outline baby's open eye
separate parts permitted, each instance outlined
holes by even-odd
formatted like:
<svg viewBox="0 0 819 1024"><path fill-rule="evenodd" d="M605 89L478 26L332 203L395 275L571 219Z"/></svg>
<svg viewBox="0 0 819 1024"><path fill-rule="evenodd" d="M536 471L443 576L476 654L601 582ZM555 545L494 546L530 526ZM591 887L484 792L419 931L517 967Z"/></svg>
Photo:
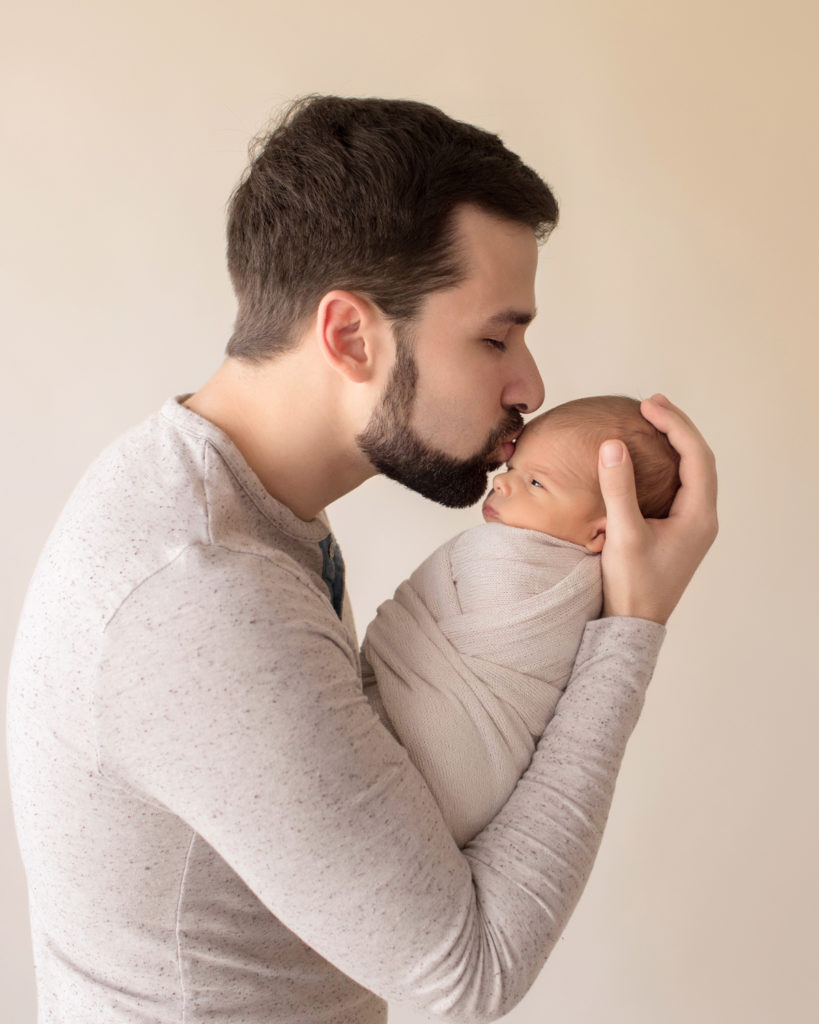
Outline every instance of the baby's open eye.
<svg viewBox="0 0 819 1024"><path fill-rule="evenodd" d="M530 483L532 486L542 488L543 486L540 482L534 479L530 479Z"/></svg>

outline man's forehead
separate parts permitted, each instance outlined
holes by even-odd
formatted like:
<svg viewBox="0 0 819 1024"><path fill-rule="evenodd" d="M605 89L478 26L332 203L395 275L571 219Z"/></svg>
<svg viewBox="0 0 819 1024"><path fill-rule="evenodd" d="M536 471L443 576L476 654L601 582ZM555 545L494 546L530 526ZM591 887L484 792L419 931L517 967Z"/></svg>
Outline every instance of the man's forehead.
<svg viewBox="0 0 819 1024"><path fill-rule="evenodd" d="M481 329L488 332L531 324L536 312L535 293L535 273L537 265L537 242L533 231L524 224L499 218L473 207L465 207L456 213L453 251L462 271L457 281L450 285L430 292L425 298L422 315L451 318L472 330Z"/></svg>
<svg viewBox="0 0 819 1024"><path fill-rule="evenodd" d="M454 248L464 267L467 279L484 277L506 279L532 276L537 265L539 248L534 230L524 223L497 216L475 207L463 207L453 217Z"/></svg>

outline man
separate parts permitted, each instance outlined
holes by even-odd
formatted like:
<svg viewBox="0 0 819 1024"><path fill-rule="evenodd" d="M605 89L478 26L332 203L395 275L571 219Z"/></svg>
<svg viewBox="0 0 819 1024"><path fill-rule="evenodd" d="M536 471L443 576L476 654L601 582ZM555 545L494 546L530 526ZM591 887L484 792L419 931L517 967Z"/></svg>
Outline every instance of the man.
<svg viewBox="0 0 819 1024"><path fill-rule="evenodd" d="M616 442L601 449L600 480L607 506L607 539L603 554L606 618L590 624L558 713L509 803L463 852L455 846L423 781L363 697L357 647L344 597L343 564L322 509L378 471L446 505L467 505L482 496L489 471L508 459L523 418L543 401L542 382L524 340L533 315L537 245L557 220L556 203L544 183L493 137L418 103L323 97L297 104L265 142L230 204L228 260L240 306L227 360L200 392L165 407L101 456L78 487L45 550L26 601L12 667L9 737L14 803L29 882L41 1020L72 1022L382 1022L391 999L449 1019L490 1020L507 1012L526 991L561 932L592 867L627 739L636 721L668 616L715 534L713 459L691 423L662 397L645 404L645 413L680 451L683 486L669 520L645 523L639 515L627 452Z"/></svg>

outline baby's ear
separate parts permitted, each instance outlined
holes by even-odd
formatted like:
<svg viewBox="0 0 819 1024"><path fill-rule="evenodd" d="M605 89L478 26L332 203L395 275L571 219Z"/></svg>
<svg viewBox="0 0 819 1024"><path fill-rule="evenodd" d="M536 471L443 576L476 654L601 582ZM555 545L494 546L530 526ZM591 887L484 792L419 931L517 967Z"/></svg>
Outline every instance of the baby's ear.
<svg viewBox="0 0 819 1024"><path fill-rule="evenodd" d="M606 534L606 519L604 515L599 520L595 520L590 526L589 537L585 545L586 549L591 553L597 554L601 553L604 545Z"/></svg>

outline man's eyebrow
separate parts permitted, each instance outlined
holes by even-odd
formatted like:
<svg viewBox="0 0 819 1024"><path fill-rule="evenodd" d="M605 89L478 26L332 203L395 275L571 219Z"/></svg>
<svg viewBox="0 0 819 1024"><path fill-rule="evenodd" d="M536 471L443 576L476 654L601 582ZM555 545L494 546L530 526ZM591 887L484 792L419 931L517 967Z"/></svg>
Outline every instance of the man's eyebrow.
<svg viewBox="0 0 819 1024"><path fill-rule="evenodd" d="M536 315L536 310L532 312L525 312L512 309L508 309L492 315L486 322L486 327L498 327L512 325L529 325Z"/></svg>

